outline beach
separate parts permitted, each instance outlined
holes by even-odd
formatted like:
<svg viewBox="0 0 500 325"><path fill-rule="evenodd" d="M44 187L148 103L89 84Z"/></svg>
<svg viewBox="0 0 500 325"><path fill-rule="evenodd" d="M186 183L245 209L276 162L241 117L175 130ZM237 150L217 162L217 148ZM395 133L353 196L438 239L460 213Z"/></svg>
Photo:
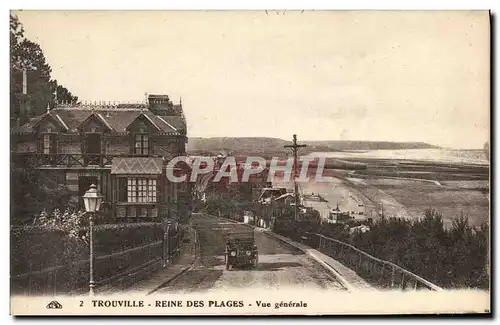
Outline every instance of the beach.
<svg viewBox="0 0 500 325"><path fill-rule="evenodd" d="M341 157L341 162L366 164L366 168L357 170L324 168L323 176L330 178L328 182L318 183L312 180L298 183L303 194L320 194L327 202L320 202L316 200L306 200L304 205L312 207L319 211L322 217L326 216L329 209L339 207L340 211L355 211L352 215L357 219L362 220L368 217L378 218L382 216L415 219L423 216L426 209L433 209L442 214L445 227L450 227L454 219L462 215L468 218L471 225L476 226L489 221L489 166L484 158L480 157L478 151L465 151L466 155L445 150L437 151L433 149L435 159L428 159L431 155L429 150L424 150L419 158L417 150L413 150L408 159L401 159L402 153L385 152L381 153L377 151L354 153L320 153L310 154L316 157L329 157L329 161L336 161L330 156ZM278 186L292 187L292 183L284 183L277 178L273 185ZM308 174L315 175L316 170L309 170ZM442 161L437 161L438 157L444 157Z"/></svg>

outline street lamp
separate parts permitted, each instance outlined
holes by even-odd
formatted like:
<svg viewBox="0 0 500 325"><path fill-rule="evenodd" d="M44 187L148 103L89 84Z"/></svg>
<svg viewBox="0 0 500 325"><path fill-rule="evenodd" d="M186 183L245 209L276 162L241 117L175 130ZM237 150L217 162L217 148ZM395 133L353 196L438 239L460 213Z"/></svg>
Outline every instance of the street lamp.
<svg viewBox="0 0 500 325"><path fill-rule="evenodd" d="M92 297L94 294L94 288L95 286L93 276L94 254L93 232L94 220L94 216L97 210L98 211L103 198L103 197L99 195L96 185L92 184L87 192L82 196L84 203L86 212L90 213L89 214L89 237L90 257L89 262L90 266L89 285L89 293Z"/></svg>

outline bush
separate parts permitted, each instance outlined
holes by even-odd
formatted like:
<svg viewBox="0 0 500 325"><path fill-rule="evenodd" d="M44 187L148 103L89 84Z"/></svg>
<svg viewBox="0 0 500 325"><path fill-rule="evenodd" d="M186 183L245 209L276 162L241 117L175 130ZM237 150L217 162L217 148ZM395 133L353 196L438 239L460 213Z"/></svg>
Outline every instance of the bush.
<svg viewBox="0 0 500 325"><path fill-rule="evenodd" d="M64 291L68 291L74 288L78 274L78 269L70 265L88 255L88 234L86 229L82 228L85 219L83 214L69 211L62 213L56 209L52 214L42 213L33 219L31 225L20 226L11 228L11 275L21 274L45 269L51 267L68 266L56 274L58 286ZM14 283L14 287L23 287L27 285L32 286L31 284ZM44 284L44 278L37 289L42 290L46 288Z"/></svg>
<svg viewBox="0 0 500 325"><path fill-rule="evenodd" d="M85 214L68 211L63 213L56 209L52 214L43 213L36 217L30 225L11 227L11 245L12 249L11 268L12 290L23 291L28 290L32 293L43 293L53 286L57 288L58 292L68 292L88 285L89 267L89 237L88 218ZM152 246L139 250L133 250L126 254L112 256L101 259L97 257L121 252L163 240L165 226L161 223L123 223L121 224L108 224L96 225L94 229L95 275L95 281L99 281L127 270L161 257L163 252L161 244ZM41 273L37 275L32 273L52 267L60 267L56 273ZM175 236L175 226L170 229L170 239ZM17 277L15 276L30 273L30 277ZM171 250L175 248L172 243Z"/></svg>
<svg viewBox="0 0 500 325"><path fill-rule="evenodd" d="M353 245L379 258L390 261L440 286L448 288L461 288L465 287L487 289L489 285L488 268L488 226L484 224L476 229L470 226L467 216L462 215L458 216L449 230L444 228L442 216L434 210L427 210L422 218L412 221L399 218L385 218L375 221L369 232L354 235L349 241Z"/></svg>
<svg viewBox="0 0 500 325"><path fill-rule="evenodd" d="M370 225L370 231L349 233L349 226L345 224L323 224L318 232L323 235L348 243L378 258L392 262L442 287L449 288L472 288L489 289L489 228L487 223L475 228L470 225L467 217L463 215L458 216L449 230L444 227L442 216L434 210L427 210L421 218L414 220L410 220L399 218L382 218L375 221ZM304 237L308 237L308 233L315 231L313 224L302 221L297 223L292 217L278 219L275 225L275 232L297 241L302 241Z"/></svg>
<svg viewBox="0 0 500 325"><path fill-rule="evenodd" d="M11 225L17 225L30 224L37 215L44 211L50 214L56 210L63 211L67 209L74 211L77 206L68 206L70 204L70 193L67 187L62 185L56 185L49 187L39 181L39 172L35 170L19 168L11 168L11 184L16 185L11 187Z"/></svg>

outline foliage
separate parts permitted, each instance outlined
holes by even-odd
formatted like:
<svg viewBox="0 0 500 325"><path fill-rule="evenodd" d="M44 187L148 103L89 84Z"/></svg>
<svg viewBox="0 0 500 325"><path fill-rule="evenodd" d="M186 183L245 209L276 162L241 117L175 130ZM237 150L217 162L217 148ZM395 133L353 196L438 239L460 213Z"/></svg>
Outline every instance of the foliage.
<svg viewBox="0 0 500 325"><path fill-rule="evenodd" d="M38 216L34 218L31 227L35 228L42 231L60 231L67 235L69 238L73 238L87 240L87 234L80 235L83 226L87 218L85 218L85 213L81 212L75 212L68 209L63 213L58 209L56 209L50 214L44 211Z"/></svg>
<svg viewBox="0 0 500 325"><path fill-rule="evenodd" d="M30 223L35 215L43 211L50 214L57 209L61 211L68 209L75 212L76 208L69 201L70 197L70 193L67 187L63 185L52 184L54 186L48 186L40 181L40 175L38 171L33 169L17 168L11 167L11 184L15 184L11 189L11 224L16 225Z"/></svg>
<svg viewBox="0 0 500 325"><path fill-rule="evenodd" d="M72 265L71 267L67 267L63 273L59 276L60 286L67 286L67 291L73 285L79 273L77 262L83 258L88 254L88 229L82 227L87 219L82 213L78 213L67 210L63 213L57 209L50 213L43 212L34 218L30 225L24 225L20 227L12 227L11 232L11 245L12 249L11 264L11 274L20 274L49 267L55 267L63 265Z"/></svg>
<svg viewBox="0 0 500 325"><path fill-rule="evenodd" d="M47 62L42 49L39 44L25 38L23 27L17 16L10 14L10 72L11 118L16 118L21 117L20 110L23 101L27 100L30 106L31 114L36 116L42 114L46 109L49 104L53 108L55 99L54 92L57 92L57 97L58 101L67 101L76 102L79 98L70 93L69 90L58 84L57 80L51 80L51 74L52 70L50 66ZM23 96L23 69L27 70L27 79L28 97Z"/></svg>
<svg viewBox="0 0 500 325"><path fill-rule="evenodd" d="M467 217L462 214L456 218L449 230L444 227L442 215L434 210L427 210L421 218L414 220L398 218L382 218L374 222L370 227L370 231L363 233L348 234L348 229L337 229L332 225L322 231L324 235L347 242L364 251L378 258L392 262L440 286L448 288L458 288L467 287L484 289L489 287L488 254L489 241L488 234L488 225L484 224L479 227L475 228L470 225Z"/></svg>
<svg viewBox="0 0 500 325"><path fill-rule="evenodd" d="M252 188L250 183L236 183L227 185L222 182L212 182L207 186L206 193L205 213L219 214L219 210L224 216L234 212L239 213L249 209L252 205Z"/></svg>
<svg viewBox="0 0 500 325"><path fill-rule="evenodd" d="M441 214L434 210L427 210L421 218L414 220L398 218L382 218L370 223L370 231L349 233L349 225L341 223L321 225L317 233L345 242L378 258L392 262L442 287L449 288L478 288L485 289L489 288L489 228L487 224L472 228L466 215L461 214L453 222L451 228L445 228ZM274 231L297 241L301 241L308 236L315 228L303 221L298 222L289 216L283 216L275 225ZM317 242L311 241L308 245L312 247L317 247Z"/></svg>
<svg viewBox="0 0 500 325"><path fill-rule="evenodd" d="M89 269L88 265L89 251L89 236L88 217L85 213L68 211L62 213L56 209L50 214L44 212L36 216L30 224L11 228L11 275L30 273L30 277L20 278L12 282L13 290L25 291L28 287L32 293L45 293L52 286L56 286L58 292L68 292L88 285ZM95 260L95 280L99 281L138 267L151 260L161 258L163 243L150 246L146 245L163 240L165 226L161 223L123 223L121 224L103 224L94 226L94 253L98 256L123 252L128 249L135 248L126 254L108 258ZM176 247L176 243L181 242L184 229L174 227L170 228L167 236L170 240L169 248L172 253ZM48 268L60 268L58 276L35 272ZM180 236L176 237L177 232Z"/></svg>

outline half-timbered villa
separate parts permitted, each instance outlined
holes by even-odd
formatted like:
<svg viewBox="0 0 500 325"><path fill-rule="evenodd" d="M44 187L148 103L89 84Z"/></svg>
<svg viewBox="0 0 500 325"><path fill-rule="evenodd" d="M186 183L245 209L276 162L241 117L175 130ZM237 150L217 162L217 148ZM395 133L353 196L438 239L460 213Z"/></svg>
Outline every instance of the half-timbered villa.
<svg viewBox="0 0 500 325"><path fill-rule="evenodd" d="M104 205L108 207L108 214L117 221L149 221L164 218L177 218L186 213L190 203L190 191L187 183L171 183L166 176L166 166L173 157L186 154L187 130L181 102L174 105L168 95L149 95L146 103L136 104L115 104L109 103L68 105L58 105L40 116L30 118L26 123L12 130L12 163L25 168L37 168L44 182L54 185L65 185L69 189L72 201L82 206L81 197L89 188L91 184L96 184L100 192L104 197Z"/></svg>

